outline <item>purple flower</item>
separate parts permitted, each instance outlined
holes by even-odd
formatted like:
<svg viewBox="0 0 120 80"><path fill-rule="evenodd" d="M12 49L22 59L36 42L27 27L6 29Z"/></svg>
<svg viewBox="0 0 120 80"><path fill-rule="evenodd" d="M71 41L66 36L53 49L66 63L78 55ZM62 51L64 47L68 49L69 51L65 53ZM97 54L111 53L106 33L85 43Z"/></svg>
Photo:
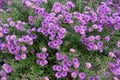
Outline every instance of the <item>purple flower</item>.
<svg viewBox="0 0 120 80"><path fill-rule="evenodd" d="M75 32L77 32L78 33L80 29L78 26L75 26L74 28Z"/></svg>
<svg viewBox="0 0 120 80"><path fill-rule="evenodd" d="M95 76L96 80L99 80L100 78L101 77L97 75Z"/></svg>
<svg viewBox="0 0 120 80"><path fill-rule="evenodd" d="M84 72L80 72L82 73L79 73L79 78L83 80L84 79L86 78L86 74Z"/></svg>
<svg viewBox="0 0 120 80"><path fill-rule="evenodd" d="M78 58L74 58L72 59L73 63L79 62Z"/></svg>
<svg viewBox="0 0 120 80"><path fill-rule="evenodd" d="M46 76L42 79L44 80L48 80L50 79Z"/></svg>
<svg viewBox="0 0 120 80"><path fill-rule="evenodd" d="M96 35L95 38L96 40L100 40L101 36L100 38L100 35Z"/></svg>
<svg viewBox="0 0 120 80"><path fill-rule="evenodd" d="M4 76L3 75L0 79L1 80L6 80L8 79Z"/></svg>
<svg viewBox="0 0 120 80"><path fill-rule="evenodd" d="M4 28L3 31L4 34L8 34L9 32L8 28Z"/></svg>
<svg viewBox="0 0 120 80"><path fill-rule="evenodd" d="M53 71L57 71L56 70L57 65L53 65L52 67Z"/></svg>
<svg viewBox="0 0 120 80"><path fill-rule="evenodd" d="M74 78L78 77L77 76L77 72L75 71L71 73L71 77Z"/></svg>
<svg viewBox="0 0 120 80"><path fill-rule="evenodd" d="M75 7L75 6L72 2L68 1L67 0L66 5L69 10L70 7L70 9Z"/></svg>
<svg viewBox="0 0 120 80"><path fill-rule="evenodd" d="M66 61L68 60L68 56L67 55L63 55L62 58L65 62Z"/></svg>
<svg viewBox="0 0 120 80"><path fill-rule="evenodd" d="M21 46L21 51L25 52L27 50L26 46Z"/></svg>
<svg viewBox="0 0 120 80"><path fill-rule="evenodd" d="M16 35L12 35L11 34L10 39L15 40L16 39Z"/></svg>
<svg viewBox="0 0 120 80"><path fill-rule="evenodd" d="M41 66L44 66L48 64L48 61L46 60L41 60L40 63Z"/></svg>
<svg viewBox="0 0 120 80"><path fill-rule="evenodd" d="M79 68L80 67L80 63L78 62L74 62L74 68Z"/></svg>
<svg viewBox="0 0 120 80"><path fill-rule="evenodd" d="M62 77L61 72L56 72L55 76L57 77L55 78L61 78Z"/></svg>
<svg viewBox="0 0 120 80"><path fill-rule="evenodd" d="M56 55L56 60L62 60L62 54L59 52L57 52Z"/></svg>
<svg viewBox="0 0 120 80"><path fill-rule="evenodd" d="M15 26L15 22L11 21L9 23L10 26L14 27Z"/></svg>
<svg viewBox="0 0 120 80"><path fill-rule="evenodd" d="M30 34L30 37L33 39L37 39L37 35L35 34Z"/></svg>
<svg viewBox="0 0 120 80"><path fill-rule="evenodd" d="M95 37L93 36L89 36L89 41L94 41L95 39Z"/></svg>
<svg viewBox="0 0 120 80"><path fill-rule="evenodd" d="M70 48L70 51L71 53L75 53L76 52L74 48Z"/></svg>
<svg viewBox="0 0 120 80"><path fill-rule="evenodd" d="M115 76L114 75L113 80L119 80L119 78Z"/></svg>
<svg viewBox="0 0 120 80"><path fill-rule="evenodd" d="M24 54L21 54L21 59L24 59L22 60L26 59L27 55L26 57L26 54L22 53Z"/></svg>
<svg viewBox="0 0 120 80"><path fill-rule="evenodd" d="M62 71L61 75L63 76L61 77L66 77L68 74L68 72L64 71Z"/></svg>
<svg viewBox="0 0 120 80"><path fill-rule="evenodd" d="M0 72L0 76L7 76L6 72L2 70Z"/></svg>
<svg viewBox="0 0 120 80"><path fill-rule="evenodd" d="M11 16L10 18L7 18L8 23L9 22L12 21L12 20Z"/></svg>
<svg viewBox="0 0 120 80"><path fill-rule="evenodd" d="M22 59L21 58L21 55L17 54L19 55L15 55L15 59L18 60Z"/></svg>
<svg viewBox="0 0 120 80"><path fill-rule="evenodd" d="M108 71L106 71L105 73L104 71L104 76L107 78L111 77L110 76Z"/></svg>
<svg viewBox="0 0 120 80"><path fill-rule="evenodd" d="M12 72L12 67L10 66L6 63L2 65L2 68L6 71L4 72L8 73Z"/></svg>
<svg viewBox="0 0 120 80"><path fill-rule="evenodd" d="M110 41L110 37L109 36L105 36L105 39L108 43Z"/></svg>
<svg viewBox="0 0 120 80"><path fill-rule="evenodd" d="M0 33L0 37L1 39L4 35L1 31Z"/></svg>
<svg viewBox="0 0 120 80"><path fill-rule="evenodd" d="M91 27L94 29L98 29L98 25L96 24L95 24Z"/></svg>
<svg viewBox="0 0 120 80"><path fill-rule="evenodd" d="M113 52L109 52L108 56L112 58L116 58L115 54Z"/></svg>
<svg viewBox="0 0 120 80"><path fill-rule="evenodd" d="M69 68L67 66L63 66L63 71L69 71Z"/></svg>
<svg viewBox="0 0 120 80"><path fill-rule="evenodd" d="M117 47L120 47L120 42L117 42Z"/></svg>
<svg viewBox="0 0 120 80"><path fill-rule="evenodd" d="M69 66L69 67L73 65L73 61L72 60L68 60L70 61L67 61L67 66Z"/></svg>
<svg viewBox="0 0 120 80"><path fill-rule="evenodd" d="M86 68L91 68L92 66L90 62L87 62L86 64Z"/></svg>
<svg viewBox="0 0 120 80"><path fill-rule="evenodd" d="M42 50L42 52L47 52L47 48L45 47L43 47Z"/></svg>
<svg viewBox="0 0 120 80"><path fill-rule="evenodd" d="M92 76L91 76L87 79L90 80L94 80L96 79Z"/></svg>
<svg viewBox="0 0 120 80"><path fill-rule="evenodd" d="M67 61L62 61L62 66L66 66L67 65Z"/></svg>
<svg viewBox="0 0 120 80"><path fill-rule="evenodd" d="M62 66L56 66L56 71L60 71L58 72L62 71Z"/></svg>

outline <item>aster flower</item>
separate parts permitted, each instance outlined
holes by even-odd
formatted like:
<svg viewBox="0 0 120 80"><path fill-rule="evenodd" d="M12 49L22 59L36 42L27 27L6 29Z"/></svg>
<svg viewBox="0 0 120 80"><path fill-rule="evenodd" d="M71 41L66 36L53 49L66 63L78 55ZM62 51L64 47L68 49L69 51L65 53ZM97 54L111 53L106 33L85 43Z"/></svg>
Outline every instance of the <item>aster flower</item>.
<svg viewBox="0 0 120 80"><path fill-rule="evenodd" d="M8 18L7 19L8 22L12 21L12 18L10 17Z"/></svg>
<svg viewBox="0 0 120 80"><path fill-rule="evenodd" d="M87 79L90 80L94 80L96 79L92 76L91 76Z"/></svg>
<svg viewBox="0 0 120 80"><path fill-rule="evenodd" d="M47 48L45 47L43 47L42 50L42 52L47 52Z"/></svg>
<svg viewBox="0 0 120 80"><path fill-rule="evenodd" d="M90 62L87 62L86 64L86 68L91 68L92 66Z"/></svg>
<svg viewBox="0 0 120 80"><path fill-rule="evenodd" d="M21 58L21 55L17 54L19 55L15 55L15 59L18 60L22 59Z"/></svg>
<svg viewBox="0 0 120 80"><path fill-rule="evenodd" d="M1 70L0 71L0 76L7 76L7 73L5 71Z"/></svg>
<svg viewBox="0 0 120 80"><path fill-rule="evenodd" d="M15 26L15 22L14 21L10 21L9 24L10 26L14 27Z"/></svg>
<svg viewBox="0 0 120 80"><path fill-rule="evenodd" d="M101 36L100 38L100 35L96 35L95 38L96 40L100 40Z"/></svg>
<svg viewBox="0 0 120 80"><path fill-rule="evenodd" d="M105 71L107 72L104 72L104 76L107 78L111 77L109 76L109 72Z"/></svg>
<svg viewBox="0 0 120 80"><path fill-rule="evenodd" d="M80 63L78 62L74 62L74 68L79 68L80 67Z"/></svg>
<svg viewBox="0 0 120 80"><path fill-rule="evenodd" d="M105 39L108 43L110 41L110 37L109 36L105 36Z"/></svg>
<svg viewBox="0 0 120 80"><path fill-rule="evenodd" d="M26 47L27 46L21 46L21 51L25 52L27 50Z"/></svg>
<svg viewBox="0 0 120 80"><path fill-rule="evenodd" d="M59 78L58 79L62 77L61 72L56 72L55 76L57 77L55 78Z"/></svg>
<svg viewBox="0 0 120 80"><path fill-rule="evenodd" d="M98 28L97 24L95 24L91 27L94 29L98 29Z"/></svg>
<svg viewBox="0 0 120 80"><path fill-rule="evenodd" d="M41 66L44 66L48 64L48 61L46 60L41 60L40 63Z"/></svg>
<svg viewBox="0 0 120 80"><path fill-rule="evenodd" d="M63 68L63 71L69 71L69 68L66 66L61 67Z"/></svg>
<svg viewBox="0 0 120 80"><path fill-rule="evenodd" d="M10 38L11 40L15 40L16 39L16 35L11 35Z"/></svg>
<svg viewBox="0 0 120 80"><path fill-rule="evenodd" d="M67 66L67 61L62 61L62 66Z"/></svg>
<svg viewBox="0 0 120 80"><path fill-rule="evenodd" d="M70 48L70 51L71 53L75 53L76 52L74 48Z"/></svg>
<svg viewBox="0 0 120 80"><path fill-rule="evenodd" d="M96 80L99 80L100 78L101 77L97 75L95 76Z"/></svg>
<svg viewBox="0 0 120 80"><path fill-rule="evenodd" d="M120 79L114 76L113 79L114 80L118 80Z"/></svg>
<svg viewBox="0 0 120 80"><path fill-rule="evenodd" d="M0 78L0 80L7 80L7 78L3 76L3 77Z"/></svg>
<svg viewBox="0 0 120 80"><path fill-rule="evenodd" d="M73 61L72 60L68 60L70 61L67 61L67 66L71 67L73 65Z"/></svg>
<svg viewBox="0 0 120 80"><path fill-rule="evenodd" d="M66 77L68 74L68 72L62 71L62 74L61 72L62 77Z"/></svg>
<svg viewBox="0 0 120 80"><path fill-rule="evenodd" d="M117 42L117 47L120 47L120 42Z"/></svg>
<svg viewBox="0 0 120 80"><path fill-rule="evenodd" d="M116 58L115 54L113 52L109 52L108 56L109 54L109 57L114 58Z"/></svg>
<svg viewBox="0 0 120 80"><path fill-rule="evenodd" d="M60 71L58 72L62 71L62 66L56 66L56 71Z"/></svg>
<svg viewBox="0 0 120 80"><path fill-rule="evenodd" d="M56 55L56 60L62 60L63 58L62 59L62 54L59 52L57 52Z"/></svg>
<svg viewBox="0 0 120 80"><path fill-rule="evenodd" d="M62 58L65 62L66 61L68 60L68 56L64 54L63 56L62 54Z"/></svg>
<svg viewBox="0 0 120 80"><path fill-rule="evenodd" d="M50 79L46 76L42 79L44 80L48 80Z"/></svg>
<svg viewBox="0 0 120 80"><path fill-rule="evenodd" d="M1 39L4 35L1 31L0 33L0 37Z"/></svg>
<svg viewBox="0 0 120 80"><path fill-rule="evenodd" d="M93 36L89 36L89 41L94 41L95 39L95 37Z"/></svg>
<svg viewBox="0 0 120 80"><path fill-rule="evenodd" d="M29 2L31 1L26 0L25 3L26 6L32 8L33 4L34 3Z"/></svg>
<svg viewBox="0 0 120 80"><path fill-rule="evenodd" d="M26 57L26 54L22 53L24 54L21 54L21 59L24 59L22 60L26 59L27 55Z"/></svg>
<svg viewBox="0 0 120 80"><path fill-rule="evenodd" d="M84 79L86 78L86 74L84 72L80 72L82 73L79 73L79 78L83 80Z"/></svg>
<svg viewBox="0 0 120 80"><path fill-rule="evenodd" d="M2 68L4 69L6 73L8 73L12 72L12 67L10 66L6 63L4 64L3 64Z"/></svg>
<svg viewBox="0 0 120 80"><path fill-rule="evenodd" d="M74 78L78 77L77 76L77 72L75 71L71 73L71 77Z"/></svg>
<svg viewBox="0 0 120 80"><path fill-rule="evenodd" d="M57 65L53 65L52 67L53 71L57 71L56 70Z"/></svg>

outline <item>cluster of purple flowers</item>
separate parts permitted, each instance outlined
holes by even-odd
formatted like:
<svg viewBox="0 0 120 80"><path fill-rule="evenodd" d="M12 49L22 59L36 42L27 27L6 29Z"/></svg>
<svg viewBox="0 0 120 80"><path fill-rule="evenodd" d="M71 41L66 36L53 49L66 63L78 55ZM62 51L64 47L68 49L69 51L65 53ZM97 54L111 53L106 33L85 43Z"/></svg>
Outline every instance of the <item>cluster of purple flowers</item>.
<svg viewBox="0 0 120 80"><path fill-rule="evenodd" d="M27 29L24 27L26 24L25 22L19 21L15 22L11 19L13 18L9 18L7 19L8 23L9 24L5 24L1 23L0 30L0 35L2 39L0 43L0 50L5 51L6 53L6 51L13 55L15 55L15 59L18 60L24 59L26 58L26 54L30 51L27 50L27 45L33 45L35 39L37 39L37 35L35 34L36 28L31 28ZM11 30L14 30L23 31L21 32L26 31L26 34L21 36L22 37L18 37L15 33L16 32L11 32Z"/></svg>
<svg viewBox="0 0 120 80"><path fill-rule="evenodd" d="M9 26L14 27L18 30L20 31L24 31L25 29L25 27L26 23L21 21L14 22L12 19L13 18L8 18L7 20L9 23L8 22Z"/></svg>
<svg viewBox="0 0 120 80"><path fill-rule="evenodd" d="M9 4L11 2L7 0L0 0L0 9L4 8L5 6L5 4Z"/></svg>
<svg viewBox="0 0 120 80"><path fill-rule="evenodd" d="M81 40L82 43L86 45L88 50L99 50L101 53L103 50L103 41L100 40L100 36L98 35L94 36L90 36L86 38L87 37L82 37ZM96 42L98 43L95 43Z"/></svg>
<svg viewBox="0 0 120 80"><path fill-rule="evenodd" d="M114 75L113 79L115 77L118 78L114 80L120 79L119 78L120 74L120 59L116 59L115 62L109 62L108 65L109 71Z"/></svg>
<svg viewBox="0 0 120 80"><path fill-rule="evenodd" d="M119 80L120 72L120 51L116 49L114 49L113 52L109 52L109 55L110 57L115 59L114 62L109 62L108 64L108 68L109 72L110 72L114 75L113 79L115 80Z"/></svg>
<svg viewBox="0 0 120 80"><path fill-rule="evenodd" d="M22 0L22 5L29 8L36 8L34 7L38 6L43 3L47 3L47 0Z"/></svg>
<svg viewBox="0 0 120 80"><path fill-rule="evenodd" d="M4 36L7 35L9 32L8 25L6 24L2 25L0 25L0 38L6 37Z"/></svg>
<svg viewBox="0 0 120 80"><path fill-rule="evenodd" d="M99 32L102 32L105 28L108 29L109 27L110 31L111 29L110 34L115 34L113 33L117 30L120 30L119 26L120 26L119 8L117 6L116 8L113 2L112 4L112 0L111 1L101 2L102 3L98 6L96 11L95 11L89 7L85 7L85 11L84 13L74 12L73 15L74 15L73 17L77 20L79 25L76 25L74 28L75 32L79 33L79 35L80 33L82 37L81 39L82 43L86 45L88 50L100 50L98 51L102 52L104 48L103 44L104 46L104 42L102 42L105 40L107 42L111 41L110 40L110 36L105 36L104 39L103 40L102 37L99 36L101 35L95 35L97 36L92 35L88 37L87 38L87 34L92 32L96 30ZM98 43L97 44L93 43L97 41L94 40L98 40ZM92 26L89 26L88 23L89 25L91 21ZM101 40L102 38L103 41L99 41Z"/></svg>
<svg viewBox="0 0 120 80"><path fill-rule="evenodd" d="M67 0L65 4L58 3L60 2L55 2L51 10L51 13L49 13L45 12L45 9L40 7L40 6L34 4L39 4L40 5L42 1L39 0L38 2L36 1L31 2L30 0L23 0L23 3L27 5L26 6L30 5L30 3L32 4L33 2L35 12L34 12L36 16L32 17L33 16L29 16L29 24L34 25L34 20L41 15L42 19L41 27L36 31L41 33L45 36L49 36L50 41L48 43L49 46L54 49L59 49L60 45L63 43L62 40L65 36L66 32L67 32L65 28L63 28L62 24L65 23L69 24L73 24L76 19L78 23L78 25L74 26L74 28L75 32L80 33L82 37L81 39L82 43L86 45L88 50L100 50L98 51L103 52L104 46L103 46L104 44L102 40L103 40L106 40L104 41L109 42L110 40L110 36L105 36L105 38L103 39L102 38L100 35L92 35L88 37L87 38L87 34L93 31L97 30L98 32L102 32L104 28L111 28L111 32L110 33L114 32L115 30L119 30L119 15L117 9L114 10L116 11L112 11L111 8L112 8L110 3L112 3L112 1L102 2L101 3L97 8L97 10L95 11L91 8L87 6L86 8L85 6L85 11L84 13L76 12L77 11L69 13L71 12L68 11L76 6L71 2ZM91 21L92 25L93 26L88 26L88 25ZM97 42L97 43L94 42L98 41ZM28 5L27 4L28 2Z"/></svg>
<svg viewBox="0 0 120 80"><path fill-rule="evenodd" d="M53 65L53 67L52 68L55 73L56 78L59 78L57 79L65 77L70 76L74 79L78 79L83 80L87 78L87 76L85 72L79 72L79 70L78 70L80 67L80 63L77 57L75 57L71 59L71 57L69 60L69 56L66 55L59 52L57 52L56 55L56 59L57 61L61 61L61 64L57 65ZM94 76L96 77L92 76L90 76L89 75L88 80L99 80L99 76ZM88 69L92 67L92 64L89 62L88 61L85 65L86 68ZM71 53L74 53L75 51L72 47L70 50Z"/></svg>
<svg viewBox="0 0 120 80"><path fill-rule="evenodd" d="M7 74L8 74L12 72L12 67L8 64L6 63L2 65L2 69L4 70L0 70L0 80L7 80Z"/></svg>
<svg viewBox="0 0 120 80"><path fill-rule="evenodd" d="M42 8L38 8L38 6L35 10L35 13L39 13L37 14L42 15L43 19L44 18L42 22L42 26L38 29L38 32L41 32L43 35L48 36L50 37L48 38L52 41L48 42L48 44L49 46L54 49L59 49L60 45L63 43L62 40L65 36L66 32L66 29L62 27L62 23L66 23L71 24L73 23L72 16L72 14L66 11L74 7L74 4L72 2L68 2L64 5L60 4L62 3L56 2L55 2L51 11L53 12L51 13L49 13L49 14L43 11L45 10Z"/></svg>
<svg viewBox="0 0 120 80"><path fill-rule="evenodd" d="M69 59L69 57L66 55L59 52L56 53L56 59L57 61L61 61L61 65L53 65L52 69L53 68L53 71L55 71L56 74L55 74L56 78L62 78L62 77L67 77L70 72L72 78L76 78L77 77L78 71L76 69L78 69L80 67L80 62L79 61L78 58ZM71 68L74 67L74 69ZM74 69L75 69L75 70Z"/></svg>
<svg viewBox="0 0 120 80"><path fill-rule="evenodd" d="M47 50L44 46L42 49L42 53L36 53L36 55L38 59L37 58L36 63L42 66L44 66L48 64L47 58L48 56Z"/></svg>

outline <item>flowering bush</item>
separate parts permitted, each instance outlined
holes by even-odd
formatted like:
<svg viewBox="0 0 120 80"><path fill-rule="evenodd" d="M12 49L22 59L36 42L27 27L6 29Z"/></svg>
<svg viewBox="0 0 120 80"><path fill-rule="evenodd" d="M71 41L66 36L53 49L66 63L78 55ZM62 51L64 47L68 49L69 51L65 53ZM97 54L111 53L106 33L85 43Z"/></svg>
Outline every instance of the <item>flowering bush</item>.
<svg viewBox="0 0 120 80"><path fill-rule="evenodd" d="M120 3L116 0L104 0L103 2L97 1L90 2L92 1L77 0L76 3L74 0L68 1L70 0L61 0L59 1L49 0L0 0L0 12L1 10L0 17L0 52L1 50L0 62L2 70L0 72L0 79L3 80L119 80L120 78L120 49L119 51L120 45L119 37L120 23Z"/></svg>

